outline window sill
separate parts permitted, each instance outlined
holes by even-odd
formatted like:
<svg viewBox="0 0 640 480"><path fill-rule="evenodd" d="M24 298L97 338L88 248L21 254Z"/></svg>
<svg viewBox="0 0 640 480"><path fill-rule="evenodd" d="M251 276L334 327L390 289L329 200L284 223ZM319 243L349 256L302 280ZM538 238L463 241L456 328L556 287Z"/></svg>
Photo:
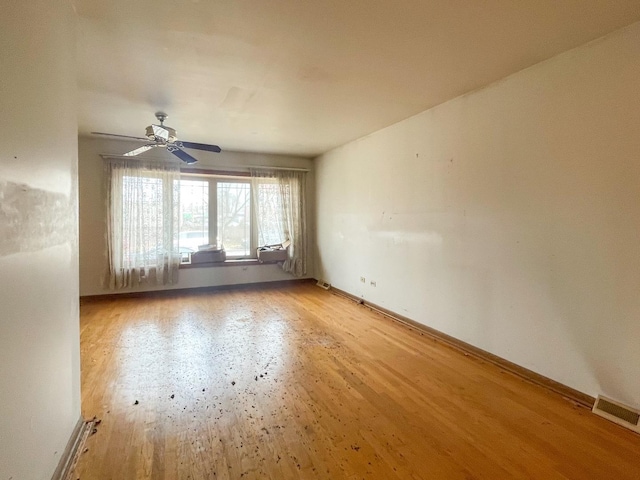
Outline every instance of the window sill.
<svg viewBox="0 0 640 480"><path fill-rule="evenodd" d="M219 267L247 266L262 265L276 264L281 262L262 262L256 259L250 258L252 259L229 259L222 262L209 262L185 264L180 264L180 269L200 268Z"/></svg>

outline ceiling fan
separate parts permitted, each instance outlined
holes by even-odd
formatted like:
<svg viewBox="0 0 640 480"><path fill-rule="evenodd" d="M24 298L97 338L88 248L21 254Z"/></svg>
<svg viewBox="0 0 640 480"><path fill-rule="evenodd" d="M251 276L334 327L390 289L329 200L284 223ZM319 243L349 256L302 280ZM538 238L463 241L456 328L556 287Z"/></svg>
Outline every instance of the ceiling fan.
<svg viewBox="0 0 640 480"><path fill-rule="evenodd" d="M155 115L161 125L152 124L146 128L146 137L138 137L98 132L91 132L92 134L116 137L133 139L141 141L150 142L124 154L124 156L136 156L149 150L159 147L165 148L171 153L187 164L193 164L198 160L182 149L185 148L216 152L221 152L220 146L178 140L176 130L170 127L164 125L164 120L169 116L163 112L156 112Z"/></svg>

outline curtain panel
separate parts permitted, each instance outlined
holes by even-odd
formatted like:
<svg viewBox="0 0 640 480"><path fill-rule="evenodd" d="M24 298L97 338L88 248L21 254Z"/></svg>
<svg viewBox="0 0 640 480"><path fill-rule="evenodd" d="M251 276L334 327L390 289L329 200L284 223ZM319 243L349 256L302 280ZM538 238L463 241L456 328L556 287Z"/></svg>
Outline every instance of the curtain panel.
<svg viewBox="0 0 640 480"><path fill-rule="evenodd" d="M180 171L178 163L157 162L118 158L105 160L105 173L107 197L107 252L108 268L105 278L105 286L111 289L116 289L145 284L153 285L177 283L180 261L178 244L179 240Z"/></svg>
<svg viewBox="0 0 640 480"><path fill-rule="evenodd" d="M288 258L283 264L283 270L299 277L304 276L307 271L307 258L308 240L306 220L306 172L280 169L269 170L259 169L251 169L254 208L256 215L258 242L259 246L282 243L288 240L291 242L288 251Z"/></svg>

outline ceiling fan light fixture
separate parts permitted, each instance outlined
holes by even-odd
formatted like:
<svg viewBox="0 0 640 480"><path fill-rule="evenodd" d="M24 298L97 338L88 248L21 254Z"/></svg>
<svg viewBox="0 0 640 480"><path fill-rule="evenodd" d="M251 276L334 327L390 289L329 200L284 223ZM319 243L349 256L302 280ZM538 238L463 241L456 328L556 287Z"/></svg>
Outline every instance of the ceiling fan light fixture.
<svg viewBox="0 0 640 480"><path fill-rule="evenodd" d="M162 141L172 143L177 140L177 134L176 130L170 127L159 125L153 125L147 126L146 131L146 135L150 140L155 141Z"/></svg>

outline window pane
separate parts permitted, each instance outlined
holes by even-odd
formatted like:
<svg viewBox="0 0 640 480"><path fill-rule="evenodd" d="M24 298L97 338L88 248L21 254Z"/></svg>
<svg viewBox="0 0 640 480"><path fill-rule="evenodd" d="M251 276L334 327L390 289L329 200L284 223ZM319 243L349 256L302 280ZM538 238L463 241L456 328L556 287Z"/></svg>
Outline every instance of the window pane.
<svg viewBox="0 0 640 480"><path fill-rule="evenodd" d="M123 176L122 186L123 190L122 217L122 224L129 226L123 234L122 244L123 252L123 264L125 268L155 265L159 254L164 254L162 249L164 228L163 203L163 184L161 179L157 178Z"/></svg>
<svg viewBox="0 0 640 480"><path fill-rule="evenodd" d="M249 183L233 182L217 182L217 199L218 235L220 243L224 246L227 256L250 256L251 240L251 218L250 211L251 203Z"/></svg>
<svg viewBox="0 0 640 480"><path fill-rule="evenodd" d="M179 244L181 253L198 251L198 246L208 244L209 242L209 220L208 216L209 194L209 182L198 180L180 180L180 237Z"/></svg>
<svg viewBox="0 0 640 480"><path fill-rule="evenodd" d="M280 191L280 186L275 182L268 182L260 183L258 189L258 197L257 202L258 208L257 215L259 219L259 224L258 239L259 246L280 244L286 241L282 216L282 207Z"/></svg>

